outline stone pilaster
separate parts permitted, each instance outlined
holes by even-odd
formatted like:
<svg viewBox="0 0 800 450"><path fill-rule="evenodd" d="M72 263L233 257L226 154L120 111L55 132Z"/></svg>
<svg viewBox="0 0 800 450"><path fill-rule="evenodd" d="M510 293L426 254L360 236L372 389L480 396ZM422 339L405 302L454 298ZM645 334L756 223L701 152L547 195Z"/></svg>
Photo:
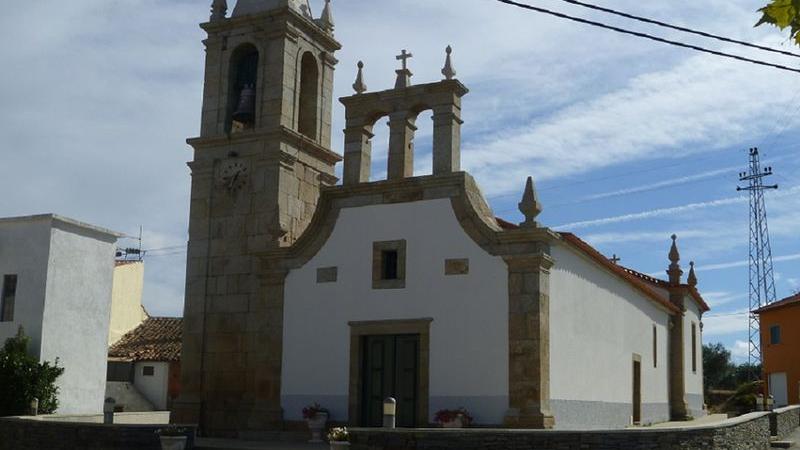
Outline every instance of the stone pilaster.
<svg viewBox="0 0 800 450"><path fill-rule="evenodd" d="M402 111L390 114L390 119L389 123L390 131L390 135L388 165L388 180L407 178L413 176L414 149L413 144L414 133L417 129L415 125L409 120L409 115L407 111Z"/></svg>
<svg viewBox="0 0 800 450"><path fill-rule="evenodd" d="M343 180L344 185L350 185L369 182L371 166L371 140L374 136L371 132L370 127L359 126L348 127L345 131L345 152L344 157Z"/></svg>
<svg viewBox="0 0 800 450"><path fill-rule="evenodd" d="M687 420L689 416L688 404L685 396L686 392L685 375L685 343L684 338L685 330L683 318L683 313L672 316L670 320L669 339L669 391L670 413L671 419L676 421ZM672 288L670 291L670 301L684 311L684 292L679 288Z"/></svg>
<svg viewBox="0 0 800 450"><path fill-rule="evenodd" d="M433 134L433 175L461 171L460 162L461 126L463 122L460 117L460 106L453 104L435 108L433 116L434 127Z"/></svg>
<svg viewBox="0 0 800 450"><path fill-rule="evenodd" d="M549 283L550 270L554 262L548 255L536 254L508 256L504 257L509 273L509 410L505 419L505 426L512 428L527 428L548 429L554 426L554 418L550 410Z"/></svg>

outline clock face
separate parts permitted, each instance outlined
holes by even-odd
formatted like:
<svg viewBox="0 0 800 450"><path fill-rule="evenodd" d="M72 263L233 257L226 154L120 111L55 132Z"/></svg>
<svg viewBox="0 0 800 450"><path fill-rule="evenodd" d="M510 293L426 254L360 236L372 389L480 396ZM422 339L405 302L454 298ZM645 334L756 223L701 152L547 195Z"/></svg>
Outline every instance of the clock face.
<svg viewBox="0 0 800 450"><path fill-rule="evenodd" d="M236 191L242 188L247 183L248 168L242 161L233 161L232 162L228 162L223 165L220 174L220 178L223 185L230 191Z"/></svg>

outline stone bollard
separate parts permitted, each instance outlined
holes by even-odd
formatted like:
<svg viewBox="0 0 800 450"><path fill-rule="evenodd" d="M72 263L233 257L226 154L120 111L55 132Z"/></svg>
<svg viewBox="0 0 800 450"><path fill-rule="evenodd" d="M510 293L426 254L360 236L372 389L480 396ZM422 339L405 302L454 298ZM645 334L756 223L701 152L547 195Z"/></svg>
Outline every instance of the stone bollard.
<svg viewBox="0 0 800 450"><path fill-rule="evenodd" d="M756 400L756 411L764 411L765 407L764 397L762 394L758 394Z"/></svg>
<svg viewBox="0 0 800 450"><path fill-rule="evenodd" d="M30 411L29 411L31 416L38 416L39 402L38 398L34 398L30 403Z"/></svg>
<svg viewBox="0 0 800 450"><path fill-rule="evenodd" d="M390 397L384 400L383 407L383 427L386 428L392 429L396 428L396 411L397 401L393 398Z"/></svg>
<svg viewBox="0 0 800 450"><path fill-rule="evenodd" d="M105 399L104 406L104 424L114 424L114 411L116 406L116 402L114 398L109 398Z"/></svg>

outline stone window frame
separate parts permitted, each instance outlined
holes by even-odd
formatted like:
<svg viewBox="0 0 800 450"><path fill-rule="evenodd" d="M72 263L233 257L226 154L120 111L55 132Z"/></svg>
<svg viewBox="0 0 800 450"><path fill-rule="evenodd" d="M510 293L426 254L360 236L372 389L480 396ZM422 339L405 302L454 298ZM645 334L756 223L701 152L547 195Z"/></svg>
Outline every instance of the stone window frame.
<svg viewBox="0 0 800 450"><path fill-rule="evenodd" d="M406 286L406 270L407 248L407 241L403 239L401 240L373 242L372 269L372 289L404 289ZM397 279L383 279L383 251L397 251Z"/></svg>
<svg viewBox="0 0 800 450"><path fill-rule="evenodd" d="M430 329L434 318L372 321L359 321L349 322L350 332L350 358L348 406L349 426L360 426L362 411L362 388L363 384L362 363L364 354L363 343L365 337L370 336L401 335L419 335L419 349L417 395L418 401L416 415L416 426L423 428L429 426L430 376Z"/></svg>

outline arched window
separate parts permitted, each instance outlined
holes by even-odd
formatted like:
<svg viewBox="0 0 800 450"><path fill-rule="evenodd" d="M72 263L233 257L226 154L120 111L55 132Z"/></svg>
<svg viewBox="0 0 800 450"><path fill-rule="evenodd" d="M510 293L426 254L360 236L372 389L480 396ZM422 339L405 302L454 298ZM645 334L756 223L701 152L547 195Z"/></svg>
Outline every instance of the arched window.
<svg viewBox="0 0 800 450"><path fill-rule="evenodd" d="M244 44L234 51L231 59L230 78L231 82L229 100L229 125L232 130L248 128L252 128L255 122L256 106L256 93L258 77L259 54L256 48L250 44Z"/></svg>
<svg viewBox="0 0 800 450"><path fill-rule="evenodd" d="M313 139L317 139L318 119L318 100L319 78L319 71L316 59L310 52L306 52L302 57L300 69L300 89L299 100L298 131L302 134Z"/></svg>

